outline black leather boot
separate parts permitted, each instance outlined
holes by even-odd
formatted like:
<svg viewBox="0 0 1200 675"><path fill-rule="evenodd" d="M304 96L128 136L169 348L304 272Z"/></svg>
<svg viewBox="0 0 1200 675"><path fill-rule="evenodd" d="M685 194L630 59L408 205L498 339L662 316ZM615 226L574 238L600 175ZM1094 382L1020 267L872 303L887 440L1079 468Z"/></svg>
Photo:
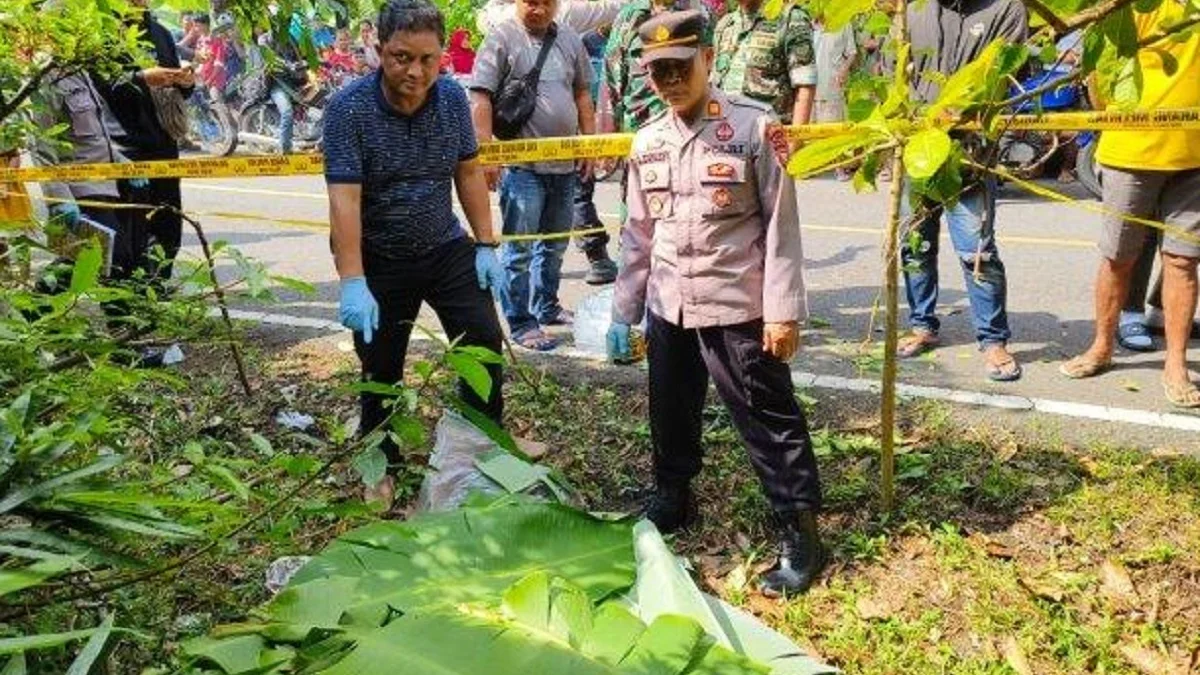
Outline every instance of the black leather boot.
<svg viewBox="0 0 1200 675"><path fill-rule="evenodd" d="M662 534L669 534L688 527L696 521L696 509L693 494L687 485L682 486L659 484L644 509L642 516L652 522Z"/></svg>
<svg viewBox="0 0 1200 675"><path fill-rule="evenodd" d="M586 254L589 262L589 267L584 280L587 285L606 285L614 282L618 273L618 266L609 256L605 247L592 250L588 250Z"/></svg>
<svg viewBox="0 0 1200 675"><path fill-rule="evenodd" d="M776 522L780 532L780 551L778 568L766 574L761 580L761 590L768 598L805 593L819 575L826 563L826 552L820 540L816 516L812 511L796 511L776 514Z"/></svg>

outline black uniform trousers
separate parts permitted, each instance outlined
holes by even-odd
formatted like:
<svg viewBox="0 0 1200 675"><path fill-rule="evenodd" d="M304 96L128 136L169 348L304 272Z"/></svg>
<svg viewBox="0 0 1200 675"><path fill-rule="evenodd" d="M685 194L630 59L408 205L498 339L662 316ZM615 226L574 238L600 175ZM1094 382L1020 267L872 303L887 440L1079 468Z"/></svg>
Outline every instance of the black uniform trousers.
<svg viewBox="0 0 1200 675"><path fill-rule="evenodd" d="M503 336L491 293L480 288L476 277L474 244L465 237L439 247L423 257L408 259L383 258L364 251L365 274L368 286L380 307L380 322L370 345L363 342L362 333L355 332L355 348L362 365L362 380L394 384L402 380L408 342L422 302L427 302L435 312L447 337L453 341L461 336L460 346L483 346L500 355ZM463 382L459 382L460 397L467 403L500 424L502 417L502 367L493 363L487 366L493 385L488 399L484 401ZM383 396L365 393L361 397L361 431L366 434L381 424L389 417L389 401ZM386 441L382 446L390 465L395 466L402 462L395 444Z"/></svg>
<svg viewBox="0 0 1200 675"><path fill-rule="evenodd" d="M132 244L134 252L139 258L138 266L146 271L148 278L157 280L159 286L170 280L173 272L173 264L181 245L182 235L182 216L172 209L150 210L131 210L134 237ZM146 187L133 187L126 181L119 181L118 186L122 201L129 204L144 204L156 207L167 206L182 209L181 180L177 178L151 178ZM149 152L129 149L124 153L133 161L165 160L178 159L178 151L172 148ZM153 260L149 254L155 245L162 246L165 259L160 262Z"/></svg>
<svg viewBox="0 0 1200 675"><path fill-rule="evenodd" d="M788 365L762 350L763 322L759 320L735 325L692 329L684 329L648 312L647 343L651 429L656 479L661 485L683 486L700 472L702 461L702 415L710 375L746 446L751 461L771 505L776 512L820 509L821 495L818 471L805 416L796 399Z"/></svg>

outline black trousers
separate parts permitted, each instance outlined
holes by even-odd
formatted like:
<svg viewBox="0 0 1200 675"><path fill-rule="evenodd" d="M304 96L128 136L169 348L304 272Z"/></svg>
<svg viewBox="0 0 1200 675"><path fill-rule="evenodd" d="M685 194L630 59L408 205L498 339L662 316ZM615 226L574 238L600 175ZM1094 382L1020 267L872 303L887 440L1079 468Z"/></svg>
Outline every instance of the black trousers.
<svg viewBox="0 0 1200 675"><path fill-rule="evenodd" d="M422 302L427 302L435 311L449 340L461 338L460 345L485 347L499 354L502 346L502 333L492 294L479 288L475 270L475 248L469 240L463 238L440 247L422 258L399 260L365 254L365 270L368 286L380 307L380 324L369 345L363 342L361 333L355 333L355 348L362 365L362 380L394 384L402 380L408 342ZM458 383L460 395L465 402L500 424L503 410L502 387L503 370L499 365L488 365L493 387L486 402L462 382ZM381 424L389 417L389 402L384 396L364 393L361 397L361 430L366 434ZM395 444L387 442L382 447L391 466L400 465L401 459Z"/></svg>
<svg viewBox="0 0 1200 675"><path fill-rule="evenodd" d="M647 340L651 429L656 480L665 485L684 485L700 472L702 461L702 414L710 375L746 446L751 461L771 505L776 512L820 509L821 495L818 471L805 416L796 400L789 367L762 350L763 323L759 321L727 326L686 330L652 313L648 315Z"/></svg>
<svg viewBox="0 0 1200 675"><path fill-rule="evenodd" d="M595 181L594 177L590 177L586 180L578 178L574 202L573 230L585 230L603 226L594 203ZM576 244L579 249L589 255L595 255L605 252L610 239L607 232L600 232L581 236L576 238Z"/></svg>
<svg viewBox="0 0 1200 675"><path fill-rule="evenodd" d="M182 217L175 211L168 209L156 210L132 210L131 217L136 221L134 225L135 237L133 244L139 267L145 270L150 278L155 278L162 282L170 279L173 271L173 263L180 248L182 237ZM181 181L177 178L149 179L149 184L142 188L134 188L125 181L119 181L118 186L122 201L131 204L146 204L152 206L170 206L181 210ZM178 151L174 149L163 149L153 152L126 150L126 155L133 161L178 159ZM161 263L150 258L149 254L154 245L161 245L165 255Z"/></svg>

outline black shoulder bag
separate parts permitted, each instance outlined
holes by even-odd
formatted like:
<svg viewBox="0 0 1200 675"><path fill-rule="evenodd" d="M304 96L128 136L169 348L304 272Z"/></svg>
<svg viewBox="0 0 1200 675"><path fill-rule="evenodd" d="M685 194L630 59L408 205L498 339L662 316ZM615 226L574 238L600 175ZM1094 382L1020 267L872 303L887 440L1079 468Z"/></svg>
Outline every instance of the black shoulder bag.
<svg viewBox="0 0 1200 675"><path fill-rule="evenodd" d="M522 129L533 113L536 105L540 74L557 35L557 27L551 24L544 39L534 67L522 77L508 79L493 98L493 135L500 140L510 140L518 137Z"/></svg>

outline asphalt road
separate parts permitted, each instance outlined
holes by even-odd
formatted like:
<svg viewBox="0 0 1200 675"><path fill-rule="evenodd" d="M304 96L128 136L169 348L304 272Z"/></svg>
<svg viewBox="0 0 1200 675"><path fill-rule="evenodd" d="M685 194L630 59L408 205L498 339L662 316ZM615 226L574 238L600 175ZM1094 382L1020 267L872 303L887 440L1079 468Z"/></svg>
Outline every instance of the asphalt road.
<svg viewBox="0 0 1200 675"><path fill-rule="evenodd" d="M1095 380L1069 381L1056 371L1061 360L1082 350L1090 342L1092 285L1097 259L1094 243L1100 216L1077 205L1050 202L1008 186L1002 191L997 211L1001 255L1008 269L1010 321L1014 332L1012 348L1025 369L1025 376L1017 383L999 384L987 381L974 341L962 275L954 256L944 249L941 262L943 334L944 347L930 355L902 364L903 383L1162 413L1173 411L1164 400L1160 383L1161 354L1118 354L1119 367ZM886 207L886 190L875 194L855 194L850 186L827 178L805 181L799 188L810 306L817 327L806 336L807 347L794 366L809 373L848 378L877 378L878 357L864 356L860 346L869 336L881 341L882 333L869 334L872 309L882 289L881 239ZM198 212L235 211L263 217L309 221L305 224L222 217L203 217L210 238L227 240L243 252L268 264L272 273L300 278L317 285L315 297L286 297L282 303L258 309L280 314L334 320L338 287L328 248L327 205L320 177L241 180L185 181L184 208ZM566 260L562 299L571 308L594 289L583 284L584 258L572 248ZM615 228L619 203L616 184L601 184L596 203L604 221ZM1083 198L1082 189L1066 185L1065 192ZM1189 351L1192 363L1200 363L1200 348Z"/></svg>

